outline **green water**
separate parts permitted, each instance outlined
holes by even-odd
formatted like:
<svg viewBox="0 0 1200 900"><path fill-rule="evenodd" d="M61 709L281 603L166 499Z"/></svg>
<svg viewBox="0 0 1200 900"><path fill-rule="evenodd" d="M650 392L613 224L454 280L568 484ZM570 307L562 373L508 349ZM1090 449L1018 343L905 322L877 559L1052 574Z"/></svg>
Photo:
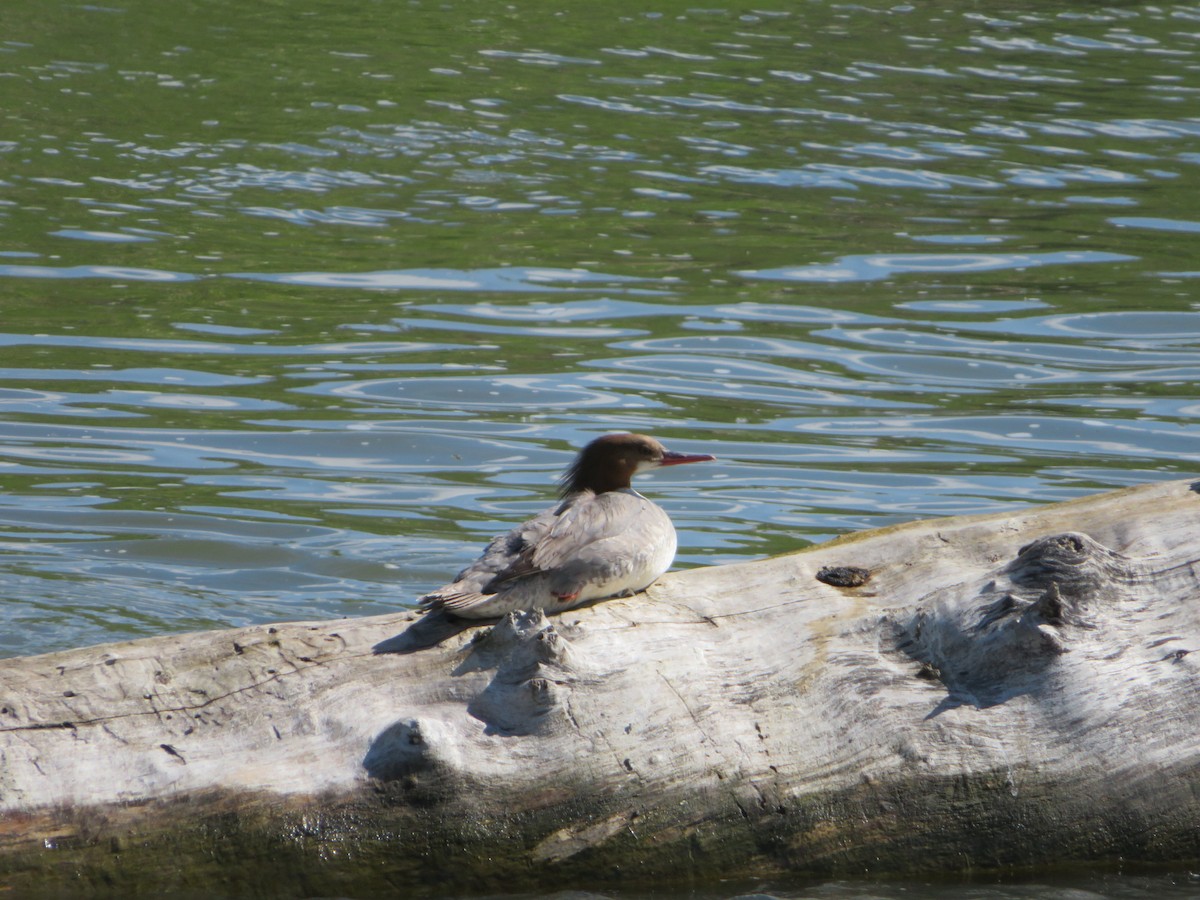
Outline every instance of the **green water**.
<svg viewBox="0 0 1200 900"><path fill-rule="evenodd" d="M1196 471L1200 363L1197 48L1200 6L1091 7L802 3L777 9L608 3L573 10L537 4L377 2L67 4L9 0L3 13L0 244L0 569L6 574L0 654L23 654L131 636L269 620L368 614L393 609L448 578L493 533L543 506L572 449L606 429L648 430L680 449L716 452L718 464L662 474L644 485L678 521L683 566L759 557L848 531L919 517L1001 509Z"/></svg>

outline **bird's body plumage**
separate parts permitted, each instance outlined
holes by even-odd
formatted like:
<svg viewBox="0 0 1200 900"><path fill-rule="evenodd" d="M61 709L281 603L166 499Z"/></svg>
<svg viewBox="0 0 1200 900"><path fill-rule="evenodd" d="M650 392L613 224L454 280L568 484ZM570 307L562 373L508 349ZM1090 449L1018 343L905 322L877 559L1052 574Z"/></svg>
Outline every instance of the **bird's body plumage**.
<svg viewBox="0 0 1200 900"><path fill-rule="evenodd" d="M421 598L421 606L466 618L498 617L514 610L542 609L548 612L561 611L591 600L633 594L646 588L671 566L677 547L677 537L670 519L660 507L628 486L631 475L649 468L712 459L709 455L688 455L668 452L656 440L638 435L610 435L588 444L564 477L562 502L492 540L479 558L460 573L453 582Z"/></svg>

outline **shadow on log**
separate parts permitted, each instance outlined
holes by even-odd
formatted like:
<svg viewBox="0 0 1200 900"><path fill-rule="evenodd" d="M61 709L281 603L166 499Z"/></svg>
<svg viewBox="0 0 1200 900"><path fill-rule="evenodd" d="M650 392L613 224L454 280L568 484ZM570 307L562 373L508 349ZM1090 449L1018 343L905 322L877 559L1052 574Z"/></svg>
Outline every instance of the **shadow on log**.
<svg viewBox="0 0 1200 900"><path fill-rule="evenodd" d="M939 873L1100 860L1176 862L1200 858L1200 671L1200 498L1188 483L1168 482L1008 514L920 522L854 535L781 558L671 574L637 597L600 603L555 617L520 613L483 627L400 615L165 637L0 662L0 887L21 893L194 891L212 894L458 894L704 878Z"/></svg>

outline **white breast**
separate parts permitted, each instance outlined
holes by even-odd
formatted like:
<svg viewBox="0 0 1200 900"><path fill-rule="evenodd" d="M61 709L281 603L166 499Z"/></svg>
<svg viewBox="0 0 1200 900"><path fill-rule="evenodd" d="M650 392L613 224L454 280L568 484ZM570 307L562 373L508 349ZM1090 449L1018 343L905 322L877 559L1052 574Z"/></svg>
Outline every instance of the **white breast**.
<svg viewBox="0 0 1200 900"><path fill-rule="evenodd" d="M597 543L588 549L602 559L604 564L595 567L595 578L590 579L581 599L594 599L639 591L647 587L670 568L677 550L677 534L666 512L646 498L631 490L604 495L620 504L624 526L619 533ZM625 495L618 499L615 494Z"/></svg>

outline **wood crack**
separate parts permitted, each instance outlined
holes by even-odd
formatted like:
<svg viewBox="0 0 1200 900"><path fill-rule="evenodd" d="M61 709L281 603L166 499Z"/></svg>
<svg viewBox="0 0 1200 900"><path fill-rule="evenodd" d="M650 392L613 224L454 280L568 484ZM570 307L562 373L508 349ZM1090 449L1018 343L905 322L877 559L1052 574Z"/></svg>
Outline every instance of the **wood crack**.
<svg viewBox="0 0 1200 900"><path fill-rule="evenodd" d="M203 702L197 704L159 707L153 704L152 695L145 698L151 700L151 710L125 712L106 716L99 716L54 722L39 722L0 727L0 733L14 733L45 730L74 729L99 725L121 720L155 716L161 720L164 713L185 713L196 712L233 697L260 689L272 683L333 661L332 660L314 662L310 665L296 666L288 672L277 672L264 679L209 698Z"/></svg>

